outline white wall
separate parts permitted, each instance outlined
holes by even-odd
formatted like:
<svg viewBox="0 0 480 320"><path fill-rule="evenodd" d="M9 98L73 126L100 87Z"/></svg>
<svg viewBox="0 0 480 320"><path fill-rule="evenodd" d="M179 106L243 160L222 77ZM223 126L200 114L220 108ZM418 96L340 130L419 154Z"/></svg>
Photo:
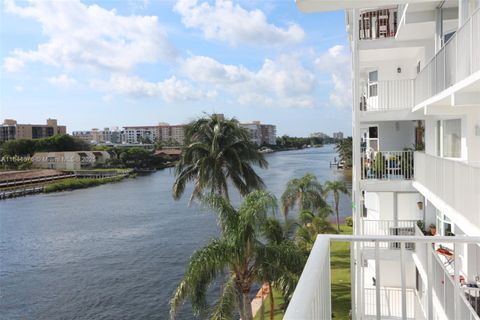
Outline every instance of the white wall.
<svg viewBox="0 0 480 320"><path fill-rule="evenodd" d="M423 219L423 210L418 209L417 202L422 201L423 203L423 196L418 193L370 192L365 192L365 205L367 209L367 219L374 220L394 220L395 217L394 198L396 196L398 220L418 220Z"/></svg>
<svg viewBox="0 0 480 320"><path fill-rule="evenodd" d="M412 121L390 121L388 122L383 122L379 123L378 127L379 133L379 144L380 150L389 151L401 151L405 148L413 148L415 140L415 132L416 122Z"/></svg>
<svg viewBox="0 0 480 320"><path fill-rule="evenodd" d="M423 209L419 209L417 202L423 202L423 196L419 193L397 193L397 204L398 220L423 220Z"/></svg>
<svg viewBox="0 0 480 320"><path fill-rule="evenodd" d="M467 157L468 161L480 164L480 109L475 112L470 112L467 116L464 122L465 132L465 136L466 140L465 144L467 151ZM476 135L476 128L479 132L478 133L479 135Z"/></svg>

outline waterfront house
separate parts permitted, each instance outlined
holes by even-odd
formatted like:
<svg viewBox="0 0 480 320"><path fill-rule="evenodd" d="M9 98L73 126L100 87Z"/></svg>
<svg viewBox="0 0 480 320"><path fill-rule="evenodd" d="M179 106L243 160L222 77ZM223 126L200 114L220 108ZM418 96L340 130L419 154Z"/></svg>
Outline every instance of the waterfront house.
<svg viewBox="0 0 480 320"><path fill-rule="evenodd" d="M480 1L472 0L436 1L350 0L340 1L296 0L297 5L302 12L344 10L352 57L353 199L354 234L350 236L319 236L316 242L287 311L284 319L331 319L330 241L350 241L352 286L352 319L480 319Z"/></svg>
<svg viewBox="0 0 480 320"><path fill-rule="evenodd" d="M91 168L95 167L96 165L105 164L110 157L109 153L105 151L68 151L64 152L37 152L32 157L32 166L36 168L62 170L77 170Z"/></svg>

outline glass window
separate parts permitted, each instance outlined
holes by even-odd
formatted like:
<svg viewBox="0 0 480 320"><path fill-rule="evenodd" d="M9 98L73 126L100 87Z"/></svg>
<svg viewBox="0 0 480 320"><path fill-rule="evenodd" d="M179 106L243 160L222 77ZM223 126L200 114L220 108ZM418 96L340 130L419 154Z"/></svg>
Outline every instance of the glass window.
<svg viewBox="0 0 480 320"><path fill-rule="evenodd" d="M461 157L461 119L454 119L452 120L447 120L443 121L443 132L442 136L443 142L443 157L457 158Z"/></svg>
<svg viewBox="0 0 480 320"><path fill-rule="evenodd" d="M369 72L369 82L377 82L378 80L378 71L371 71L373 72Z"/></svg>

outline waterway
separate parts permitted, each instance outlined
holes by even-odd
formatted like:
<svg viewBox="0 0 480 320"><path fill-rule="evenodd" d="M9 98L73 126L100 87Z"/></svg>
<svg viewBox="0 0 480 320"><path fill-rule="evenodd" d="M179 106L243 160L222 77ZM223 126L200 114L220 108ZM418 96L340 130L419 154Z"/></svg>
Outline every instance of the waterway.
<svg viewBox="0 0 480 320"><path fill-rule="evenodd" d="M168 302L183 274L187 260L193 251L218 234L215 216L197 206L187 207L189 189L181 201L172 201L171 188L174 179L172 168L148 175L87 189L50 194L42 194L0 201L0 319L168 319ZM348 180L343 171L330 169L329 164L335 155L332 145L320 148L280 152L266 155L269 165L268 169L258 171L270 191L279 198L288 180L303 175L308 172L314 173L322 183L333 179ZM340 208L343 215L351 215L351 200L347 197L342 197ZM179 315L179 319L191 319L192 315L187 302ZM238 203L240 197L233 195L233 202Z"/></svg>

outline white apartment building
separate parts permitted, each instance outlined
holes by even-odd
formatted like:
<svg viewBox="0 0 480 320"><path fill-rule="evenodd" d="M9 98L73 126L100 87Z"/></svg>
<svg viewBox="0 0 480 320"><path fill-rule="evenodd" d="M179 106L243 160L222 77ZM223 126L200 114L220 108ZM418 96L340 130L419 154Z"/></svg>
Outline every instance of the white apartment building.
<svg viewBox="0 0 480 320"><path fill-rule="evenodd" d="M119 131L117 127L112 128L104 128L104 130L100 130L96 128L86 131L73 131L72 134L73 137L77 138L89 143L95 144L99 144L112 143L117 144L122 143L123 132Z"/></svg>
<svg viewBox="0 0 480 320"><path fill-rule="evenodd" d="M247 129L250 135L252 142L258 145L276 145L276 126L268 124L263 124L259 121L253 121L249 123L243 123L239 124L244 128Z"/></svg>
<svg viewBox="0 0 480 320"><path fill-rule="evenodd" d="M352 54L353 118L353 202L354 236L323 235L318 237L284 319L331 319L330 241L350 241L352 286L352 319L480 319L480 0L415 1L395 0L295 0L302 12L346 10L346 23Z"/></svg>

